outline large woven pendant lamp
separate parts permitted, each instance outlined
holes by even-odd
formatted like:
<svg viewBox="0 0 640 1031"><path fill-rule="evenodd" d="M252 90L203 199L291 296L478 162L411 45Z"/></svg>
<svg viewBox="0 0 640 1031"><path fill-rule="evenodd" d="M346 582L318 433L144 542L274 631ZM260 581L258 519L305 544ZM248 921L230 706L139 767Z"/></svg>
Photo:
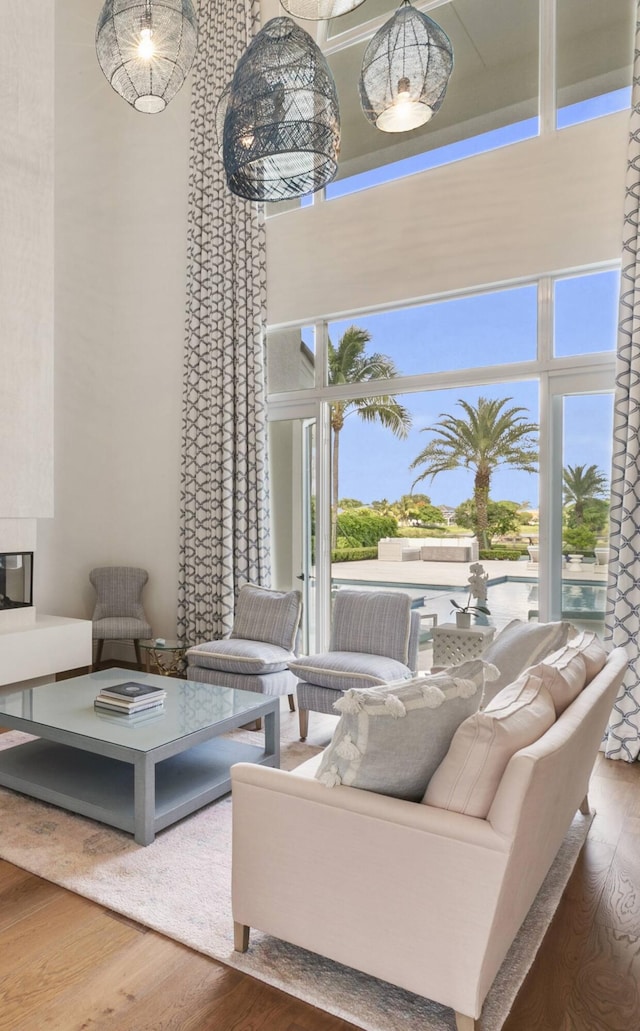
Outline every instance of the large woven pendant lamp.
<svg viewBox="0 0 640 1031"><path fill-rule="evenodd" d="M287 16L269 20L256 36L238 62L230 88L224 124L223 159L229 188L236 195L254 201L279 201L299 197L316 191L332 180L337 173L340 138L340 124L337 91L327 61L310 35Z"/></svg>
<svg viewBox="0 0 640 1031"><path fill-rule="evenodd" d="M449 38L434 21L411 5L410 0L405 0L394 16L377 31L365 51L359 84L361 105L365 116L381 130L387 132L404 132L425 124L439 109L443 101L453 66L453 51Z"/></svg>
<svg viewBox="0 0 640 1031"><path fill-rule="evenodd" d="M145 113L160 113L181 88L193 62L197 47L197 20L192 0L105 0L97 25L96 36L96 52L101 69L113 89L138 111Z"/></svg>
<svg viewBox="0 0 640 1031"><path fill-rule="evenodd" d="M282 6L291 16L305 20L326 20L346 14L360 6L365 0L280 0Z"/></svg>

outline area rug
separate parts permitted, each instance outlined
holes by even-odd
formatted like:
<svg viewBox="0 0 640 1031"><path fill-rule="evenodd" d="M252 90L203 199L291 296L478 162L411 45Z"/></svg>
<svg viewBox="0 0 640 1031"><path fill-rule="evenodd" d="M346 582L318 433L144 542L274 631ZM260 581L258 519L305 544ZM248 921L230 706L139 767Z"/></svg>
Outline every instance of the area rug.
<svg viewBox="0 0 640 1031"><path fill-rule="evenodd" d="M231 799L222 799L161 833L150 847L136 845L130 835L0 788L0 858L81 895L369 1031L456 1031L453 1011L254 930L247 954L234 953L230 901ZM480 1031L499 1031L548 927L587 834L592 819L578 814L527 918L509 952L483 1007ZM291 742L283 748L283 765L291 768L317 750ZM0 749L29 739L23 733L0 734Z"/></svg>

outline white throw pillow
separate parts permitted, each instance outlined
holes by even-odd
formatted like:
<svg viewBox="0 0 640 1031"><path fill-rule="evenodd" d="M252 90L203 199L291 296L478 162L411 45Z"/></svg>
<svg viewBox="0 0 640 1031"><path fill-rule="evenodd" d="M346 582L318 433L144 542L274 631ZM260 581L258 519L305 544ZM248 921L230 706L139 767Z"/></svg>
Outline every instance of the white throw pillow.
<svg viewBox="0 0 640 1031"><path fill-rule="evenodd" d="M426 677L418 677L405 683L348 691L333 707L342 714L332 740L324 755L315 776L329 788L342 784L419 802L422 797L430 777L446 753L453 735L459 724L478 708L485 680L498 672L479 658Z"/></svg>
<svg viewBox="0 0 640 1031"><path fill-rule="evenodd" d="M515 618L499 633L483 652L482 658L495 665L500 672L499 678L486 689L482 704L483 709L497 693L512 683L527 669L542 661L546 656L557 650L566 643L569 635L575 629L567 621L547 623L525 622Z"/></svg>
<svg viewBox="0 0 640 1031"><path fill-rule="evenodd" d="M584 631L571 638L569 642L570 647L575 649L580 652L586 664L587 684L601 671L607 660L607 651L602 643L595 633L591 631Z"/></svg>
<svg viewBox="0 0 640 1031"><path fill-rule="evenodd" d="M423 800L428 805L482 818L486 818L509 760L518 751L540 738L555 722L554 702L539 676L527 672L514 683L505 688L485 709L471 716L462 723L455 733L446 756L432 777Z"/></svg>
<svg viewBox="0 0 640 1031"><path fill-rule="evenodd" d="M587 666L584 658L581 653L570 645L565 646L542 661L527 672L535 673L541 677L553 700L557 718L571 704L587 683Z"/></svg>

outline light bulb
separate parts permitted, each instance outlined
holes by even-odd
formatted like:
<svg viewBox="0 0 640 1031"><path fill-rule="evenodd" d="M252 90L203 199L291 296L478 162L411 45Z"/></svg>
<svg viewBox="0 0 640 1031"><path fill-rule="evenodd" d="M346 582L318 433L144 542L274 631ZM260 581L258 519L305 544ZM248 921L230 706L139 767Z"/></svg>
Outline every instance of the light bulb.
<svg viewBox="0 0 640 1031"><path fill-rule="evenodd" d="M410 87L410 80L406 77L401 77L398 82L397 93L393 102L377 117L376 124L378 129L388 132L405 132L416 128L426 123L431 117L433 113L432 109L420 101L411 98Z"/></svg>
<svg viewBox="0 0 640 1031"><path fill-rule="evenodd" d="M153 30L148 26L143 26L140 31L140 37L137 50L138 56L145 61L150 61L154 55L155 51L154 43L152 38Z"/></svg>
<svg viewBox="0 0 640 1031"><path fill-rule="evenodd" d="M402 77L398 82L397 103L405 103L409 101L410 97L410 80L406 77Z"/></svg>

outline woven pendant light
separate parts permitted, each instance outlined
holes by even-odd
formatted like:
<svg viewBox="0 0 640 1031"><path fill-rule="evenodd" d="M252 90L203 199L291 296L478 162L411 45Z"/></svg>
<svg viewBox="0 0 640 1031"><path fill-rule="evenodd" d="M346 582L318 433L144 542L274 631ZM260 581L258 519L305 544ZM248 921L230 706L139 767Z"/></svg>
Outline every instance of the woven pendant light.
<svg viewBox="0 0 640 1031"><path fill-rule="evenodd" d="M359 84L361 105L365 116L381 130L387 132L402 132L422 126L438 111L443 101L453 66L453 51L449 38L434 21L411 5L410 0L405 0L395 14L373 37L365 51Z"/></svg>
<svg viewBox="0 0 640 1031"><path fill-rule="evenodd" d="M279 201L299 197L316 191L332 180L337 173L340 138L340 122L336 86L326 60L310 35L287 16L270 19L255 37L238 62L229 93L224 124L223 159L229 188L236 195L254 201Z"/></svg>
<svg viewBox="0 0 640 1031"><path fill-rule="evenodd" d="M138 111L145 113L157 113L162 111L182 86L193 62L197 47L197 21L192 0L105 0L96 28L96 52L101 69L113 89Z"/></svg>
<svg viewBox="0 0 640 1031"><path fill-rule="evenodd" d="M280 0L282 6L291 16L305 20L328 20L345 14L354 10L362 4L365 0Z"/></svg>

